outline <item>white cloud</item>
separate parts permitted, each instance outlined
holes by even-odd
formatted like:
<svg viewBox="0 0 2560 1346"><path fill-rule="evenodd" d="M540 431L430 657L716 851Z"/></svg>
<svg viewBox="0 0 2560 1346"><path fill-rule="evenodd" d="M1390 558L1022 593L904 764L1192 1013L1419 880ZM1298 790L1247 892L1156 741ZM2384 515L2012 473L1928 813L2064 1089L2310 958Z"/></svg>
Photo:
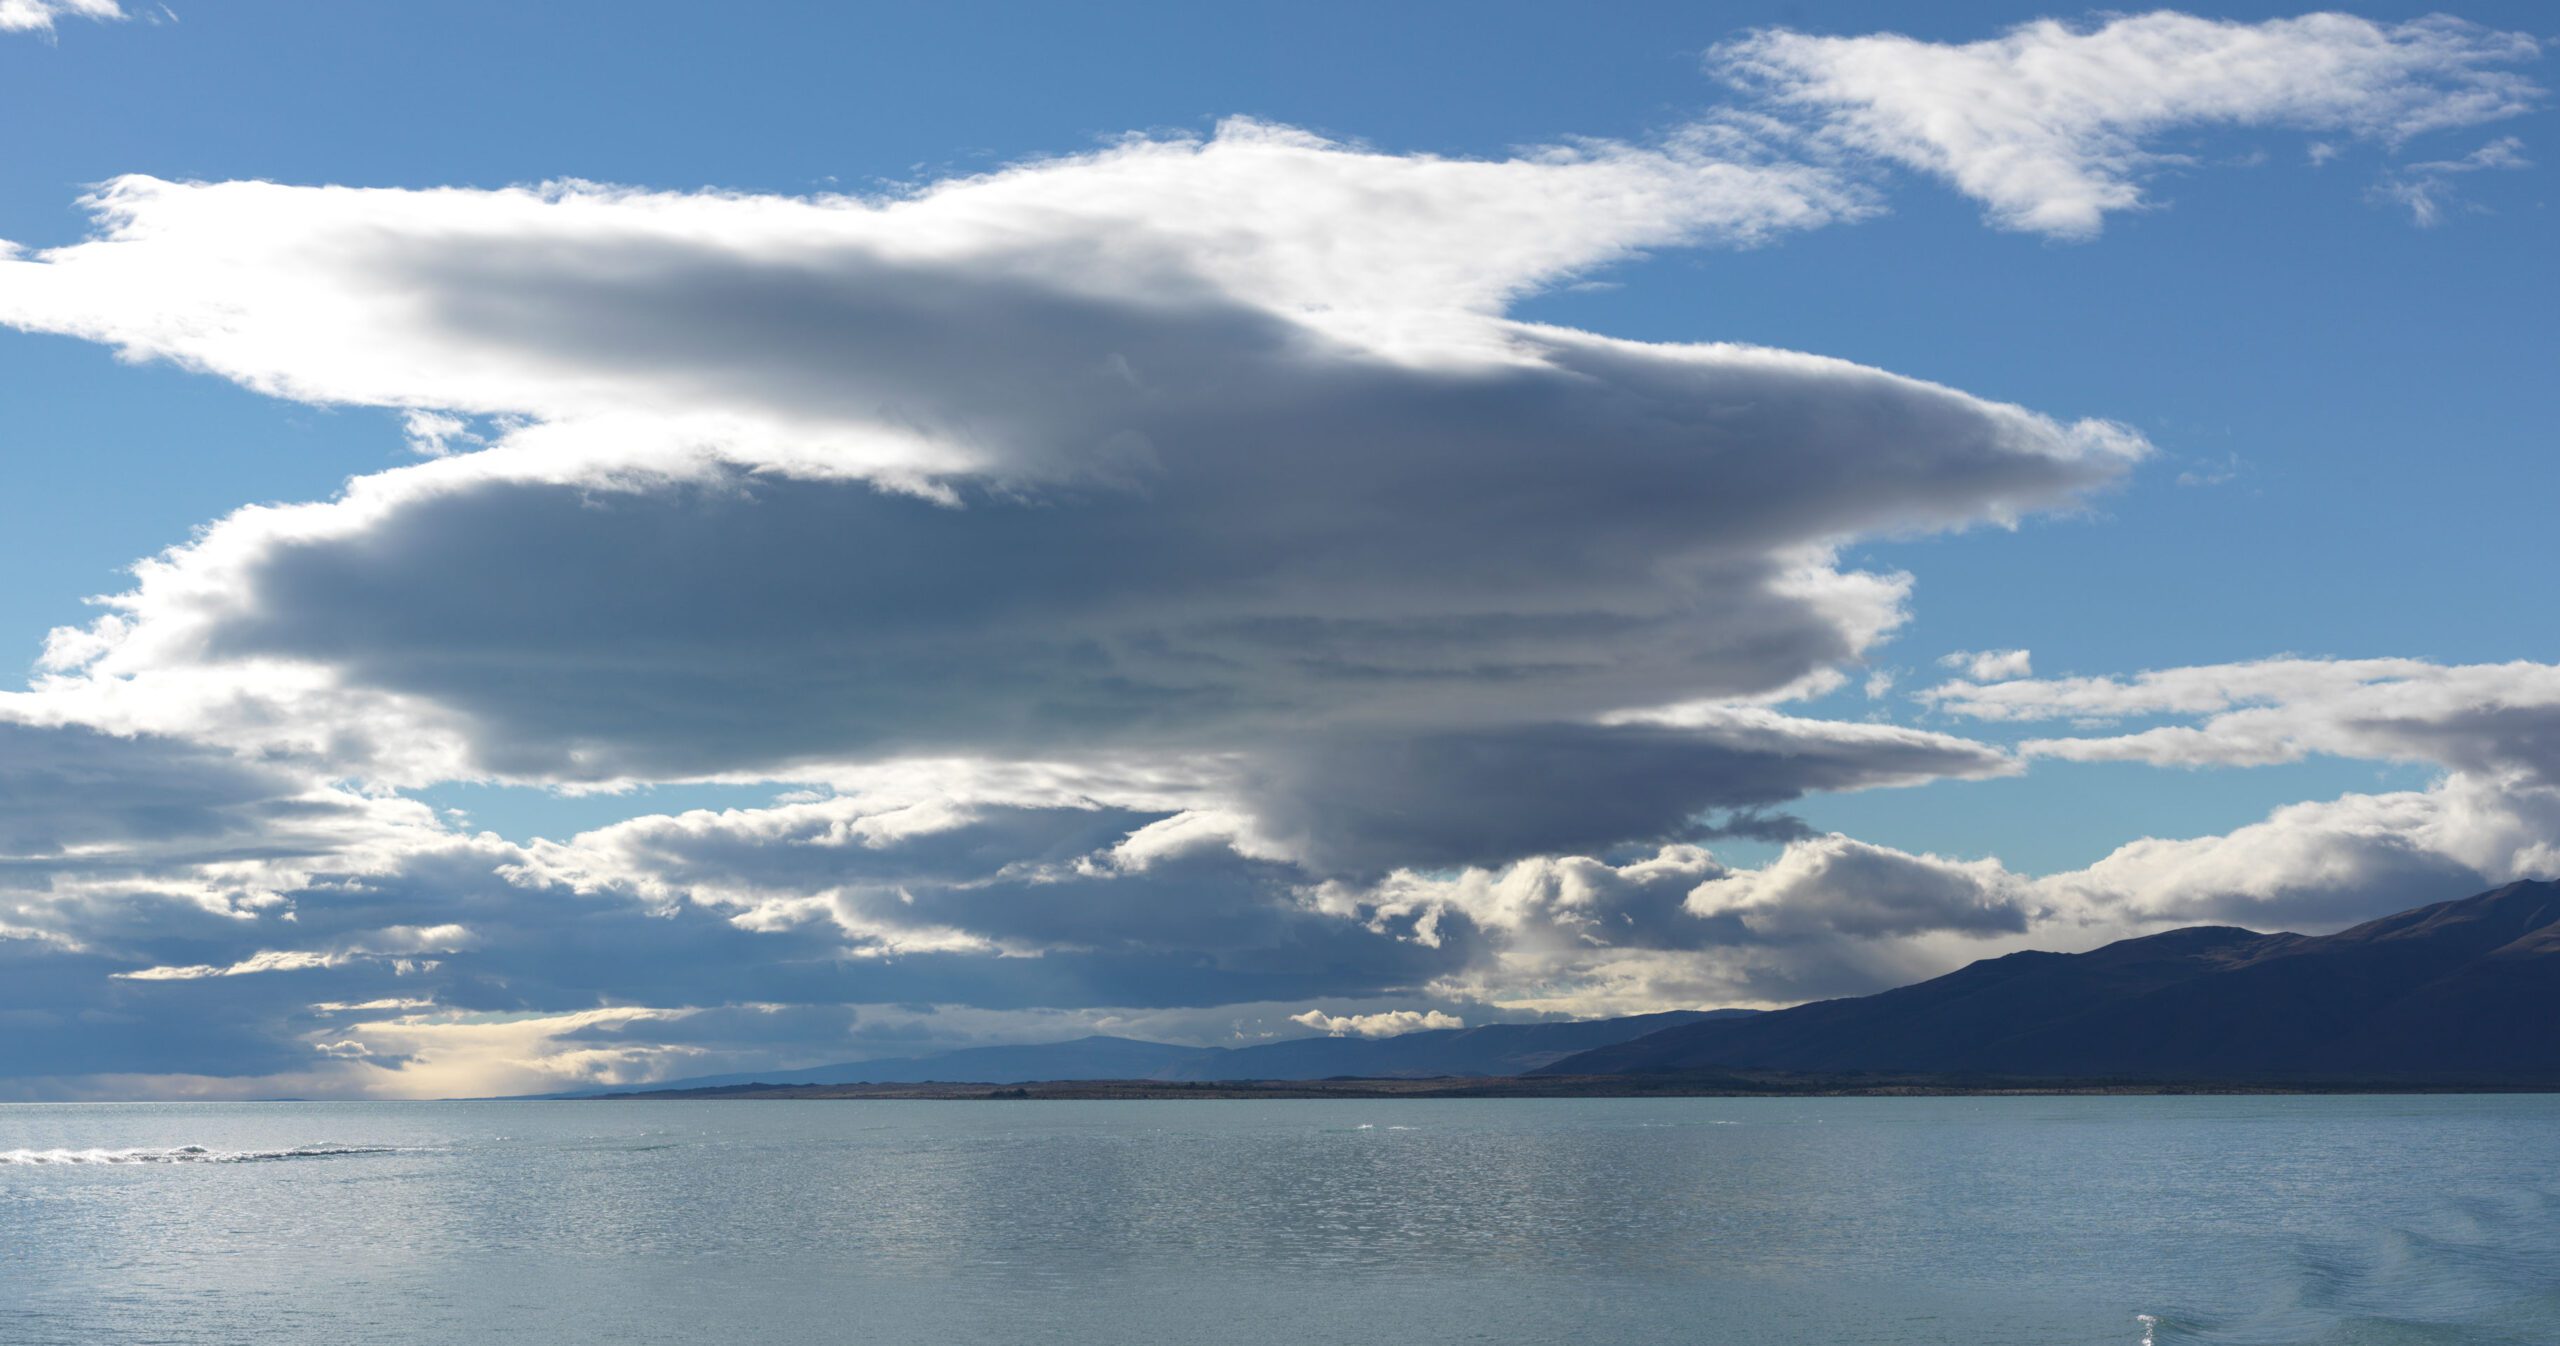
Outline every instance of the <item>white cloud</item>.
<svg viewBox="0 0 2560 1346"><path fill-rule="evenodd" d="M1166 859L1227 850L1248 859L1284 862L1293 858L1287 847L1263 835L1250 815L1222 808L1188 809L1139 828L1111 847L1107 857L1112 867L1133 872L1143 871Z"/></svg>
<svg viewBox="0 0 2560 1346"><path fill-rule="evenodd" d="M2510 171L2531 167L2519 138L2508 136L2490 142L2457 159L2411 163L2387 176L2375 189L2375 197L2402 205L2410 211L2414 224L2430 228L2442 222L2446 209L2456 201L2453 182L2466 174L2487 171Z"/></svg>
<svg viewBox="0 0 2560 1346"><path fill-rule="evenodd" d="M78 18L99 21L119 20L126 17L116 0L0 0L0 32L31 32L52 33L59 18Z"/></svg>
<svg viewBox="0 0 2560 1346"><path fill-rule="evenodd" d="M2199 722L2161 725L2118 735L2033 739L2019 745L2024 754L2082 761L2140 761L2169 766L2260 765L2294 761L2313 754L2431 764L2484 777L2521 776L2543 785L2560 784L2560 666L2527 662L2451 666L2413 659L2282 659L2160 670L2125 679L2099 678L1948 684L1922 694L1944 710L1976 718L2014 722L2061 719L2092 725L2130 717L2170 716Z"/></svg>
<svg viewBox="0 0 2560 1346"><path fill-rule="evenodd" d="M413 452L425 457L441 457L460 449L485 443L485 438L471 430L470 423L461 417L420 409L411 409L404 413L403 422L405 435Z"/></svg>
<svg viewBox="0 0 2560 1346"><path fill-rule="evenodd" d="M2230 453L2217 460L2207 459L2198 461L2195 466L2182 469L2174 479L2176 485L2183 487L2212 487L2225 485L2248 472L2249 465L2236 453Z"/></svg>
<svg viewBox="0 0 2560 1346"><path fill-rule="evenodd" d="M1702 883L1686 899L1686 909L1700 916L1732 915L1757 933L1776 938L1814 935L1903 936L1943 931L1983 934L2024 932L2034 911L2027 883L1993 860L1955 861L1932 855L1913 855L1835 835L1792 844L1777 859L1759 870L1738 872Z"/></svg>
<svg viewBox="0 0 2560 1346"><path fill-rule="evenodd" d="M1463 1018L1437 1010L1425 1011L1401 1010L1349 1015L1331 1015L1315 1008L1289 1017L1289 1021L1332 1036L1357 1036L1365 1038L1386 1038L1418 1031L1464 1028Z"/></svg>
<svg viewBox="0 0 2560 1346"><path fill-rule="evenodd" d="M380 998L359 1002L316 1002L307 1007L316 1013L336 1014L343 1013L375 1013L389 1011L425 1010L435 1008L435 1002L430 998L400 997L396 998Z"/></svg>
<svg viewBox="0 0 2560 1346"><path fill-rule="evenodd" d="M1769 945L1757 950L1728 943L1677 956L1692 977L1723 967L1727 986L1764 995L1815 968L1887 985L1942 973L1975 959L2031 948L2069 951L2180 926L2217 923L2321 933L2414 906L2465 896L2511 880L2560 874L2560 790L2455 775L2424 789L2280 806L2264 819L2221 835L2133 840L2088 867L2031 878L1993 860L1957 861L1830 836L1800 842L1760 869L1731 871L1699 884L1687 904L1697 916L1738 918Z"/></svg>
<svg viewBox="0 0 2560 1346"><path fill-rule="evenodd" d="M2086 868L2030 877L1991 859L1954 860L1830 836L1799 840L1759 869L1729 869L1700 852L1654 885L1593 860L1540 860L1446 877L1399 875L1365 894L1358 910L1402 913L1427 932L1442 908L1496 936L1491 947L1431 989L1500 1005L1588 1013L1681 1004L1786 1002L1935 975L1977 958L2025 948L2075 949L2180 925L2215 922L2318 932L2516 880L2560 876L2560 666L2529 664L2446 666L2419 660L2282 660L2159 671L2132 678L1950 683L1923 695L1955 713L2008 721L2181 717L2202 721L2107 737L2029 740L2021 750L2039 756L2198 766L2288 761L2313 752L2439 766L2444 776L2423 788L2286 805L2225 835L2134 839ZM1684 894L1679 909L1710 932L1667 920L1657 902L1665 888Z"/></svg>
<svg viewBox="0 0 2560 1346"><path fill-rule="evenodd" d="M2108 213L2146 205L2142 182L2153 169L2182 161L2149 145L2163 131L2213 125L2276 126L2353 136L2395 147L2415 135L2519 115L2538 105L2543 91L2507 66L2538 56L2536 39L2437 16L2393 25L2334 12L2248 24L2161 11L2084 26L2040 19L1988 40L1953 46L1889 34L1829 38L1781 30L1760 32L1716 50L1716 65L1777 104L1808 110L1847 145L1945 178L1986 205L2001 226L2073 238L2095 235Z"/></svg>
<svg viewBox="0 0 2560 1346"><path fill-rule="evenodd" d="M1489 319L1519 295L1653 246L1747 243L1854 215L1863 208L1815 166L1734 157L1694 136L1651 148L1598 143L1497 162L1361 152L1286 128L1235 120L1210 139L1131 139L1112 149L935 184L889 201L648 192L572 182L494 192L371 190L118 178L93 198L109 236L20 266L0 290L0 313L13 323L86 336L300 400L543 418L616 433L672 421L657 440L712 445L759 466L886 479L983 472L1016 479L1089 478L1105 446L952 406L933 389L903 405L896 389L915 361L953 359L955 337L998 371L1029 357L1037 382L978 377L980 390L1008 382L1052 411L1157 385L1138 327L1082 328L1091 367L1056 368L1037 328L1004 339L1009 324L1182 318L1209 304L1274 315L1360 349L1430 365L1507 360L1516 338ZM723 362L717 336L674 326L689 317L720 323L746 344ZM806 337L828 341L778 369L756 367Z"/></svg>
<svg viewBox="0 0 2560 1346"><path fill-rule="evenodd" d="M1958 651L1940 657L1941 666L1964 671L1967 677L1977 681L1992 682L2029 677L2032 671L2030 651L2025 649Z"/></svg>
<svg viewBox="0 0 2560 1346"><path fill-rule="evenodd" d="M0 710L0 931L77 950L114 951L180 930L260 930L291 911L288 894L325 873L346 876L394 870L415 852L454 843L422 804L350 790L309 765L289 758L245 758L211 747L161 736L117 736L78 725L16 722Z"/></svg>
<svg viewBox="0 0 2560 1346"><path fill-rule="evenodd" d="M2445 774L2428 788L2292 805L2222 837L2134 840L2089 869L2039 881L2056 904L2146 919L2305 919L2332 924L2560 869L2560 666L2544 664L2444 665L2421 659L2280 659L2157 670L2131 677L1948 683L1921 695L1950 713L2003 722L2066 720L2089 731L2126 720L2171 720L2121 733L2028 739L2018 749L2027 757L2076 761L2133 761L2173 767L2242 767L2290 762L2317 755L2434 766Z"/></svg>
<svg viewBox="0 0 2560 1346"><path fill-rule="evenodd" d="M1507 1010L1589 1016L1720 1005L1762 1006L1871 991L1941 972L1992 947L1985 941L2020 929L2024 921L1998 898L1982 900L1952 885L1941 904L1919 901L1908 882L1876 912L1852 914L1863 893L1817 895L1805 884L1795 893L1827 908L1805 920L1745 920L1739 891L1772 871L1732 871L1702 847L1675 844L1643 858L1612 862L1589 856L1535 856L1498 869L1472 868L1440 873L1397 872L1372 885L1323 883L1308 893L1318 909L1457 954L1424 988L1439 999L1491 1004ZM1856 847L1833 837L1790 847L1789 854ZM1823 877L1847 878L1848 866L1830 866Z"/></svg>
<svg viewBox="0 0 2560 1346"><path fill-rule="evenodd" d="M2454 774L2424 790L2362 795L2283 806L2261 821L2218 837L2134 840L2085 870L2050 876L2039 884L2052 901L2103 919L2151 928L2206 920L2285 928L2335 929L2377 915L2472 893L2515 879L2560 876L2560 790Z"/></svg>
<svg viewBox="0 0 2560 1346"><path fill-rule="evenodd" d="M352 962L369 959L402 961L408 954L448 953L471 947L476 938L466 926L451 923L428 927L393 926L324 950L262 950L227 965L156 966L111 974L117 979L143 981L178 981L343 967Z"/></svg>

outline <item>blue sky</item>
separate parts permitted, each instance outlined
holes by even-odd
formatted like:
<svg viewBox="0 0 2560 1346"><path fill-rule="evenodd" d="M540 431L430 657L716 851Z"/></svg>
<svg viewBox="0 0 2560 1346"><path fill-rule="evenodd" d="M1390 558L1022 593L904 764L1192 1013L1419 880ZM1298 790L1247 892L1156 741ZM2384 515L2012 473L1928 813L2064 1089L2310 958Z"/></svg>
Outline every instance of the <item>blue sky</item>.
<svg viewBox="0 0 2560 1346"><path fill-rule="evenodd" d="M0 236L29 251L0 275L0 631L27 677L0 722L20 737L0 929L24 1026L118 1021L0 1061L20 1092L454 1091L808 1062L1097 1027L1206 1041L1291 1029L1291 1013L1433 1008L1481 1019L1787 1000L1873 988L2016 946L2066 947L2189 920L2325 927L2551 868L2559 816L2536 715L2554 700L2549 374L2556 351L2546 16L2530 6L2221 9L2129 21L2032 5L1782 6L783 7L706 22L679 6L177 7L0 32L0 117L27 128L0 171ZM1566 144L1588 186L1405 189L1421 156L1494 164ZM329 500L360 477L391 504L325 515L320 541L241 506ZM1143 411L1055 391L1089 351L1119 360ZM1740 343L1850 362L1815 368L1589 343ZM2029 179L1973 179L2075 117L2086 130ZM508 198L503 188L575 181L659 192L678 234L598 188ZM1272 320L1365 352L1337 367L1263 345ZM126 174L186 185L145 191L122 230L83 199ZM176 1014L223 1025L192 1057L132 1044ZM795 232L838 228L882 258L840 275ZM848 216L916 196L964 203L909 229ZM667 930L699 926L719 970L668 964ZM1169 151L1119 179L1092 168L1132 135ZM422 457L409 412L458 415L445 457ZM644 450L614 409L690 428ZM1322 137L1244 145L1229 117ZM126 567L202 536L141 587ZM629 938L622 976L577 970ZM1182 476L1195 440L1231 475ZM42 251L100 238L84 271Z"/></svg>

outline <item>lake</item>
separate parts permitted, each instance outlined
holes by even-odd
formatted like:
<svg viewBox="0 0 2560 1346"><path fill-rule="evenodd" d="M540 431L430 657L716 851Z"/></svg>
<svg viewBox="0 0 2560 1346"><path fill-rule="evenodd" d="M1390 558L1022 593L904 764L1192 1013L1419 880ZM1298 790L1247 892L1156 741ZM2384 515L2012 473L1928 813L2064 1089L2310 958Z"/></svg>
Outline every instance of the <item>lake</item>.
<svg viewBox="0 0 2560 1346"><path fill-rule="evenodd" d="M2547 1343L2560 1338L2560 1097L2453 1097L1420 1100L1416 1101L323 1103L0 1105L0 1342L9 1343L1093 1343L1810 1343L1814 1344Z"/></svg>

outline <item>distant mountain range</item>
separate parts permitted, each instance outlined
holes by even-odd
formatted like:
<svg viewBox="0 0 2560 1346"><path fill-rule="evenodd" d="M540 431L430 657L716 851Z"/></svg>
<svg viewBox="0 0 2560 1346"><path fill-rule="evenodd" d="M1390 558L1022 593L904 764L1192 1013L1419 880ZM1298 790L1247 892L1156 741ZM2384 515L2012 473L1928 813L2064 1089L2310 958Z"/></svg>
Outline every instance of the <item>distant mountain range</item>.
<svg viewBox="0 0 2560 1346"><path fill-rule="evenodd" d="M2076 954L2025 952L1975 963L1946 976L1869 996L1812 1003L1780 1011L1686 1011L1581 1022L1489 1025L1378 1038L1314 1037L1239 1048L1199 1048L1100 1036L1049 1044L973 1048L925 1056L666 1081L648 1090L730 1090L740 1086L1111 1081L1195 1082L1770 1073L1807 1076L1972 1077L2284 1082L2560 1082L2560 882L2519 882L2470 898L2413 909L2331 935L2261 934L2233 927L2189 927Z"/></svg>
<svg viewBox="0 0 2560 1346"><path fill-rule="evenodd" d="M2230 927L2187 928L2075 954L2028 952L1979 962L1946 976L1875 995L1809 1004L1747 1018L1687 1024L1566 1058L1532 1073L1574 1075L1752 1070L1823 1074L1877 1072L1956 1075L2392 1081L2533 1079L2560 1082L2560 882L2519 882L2474 897L2418 908L2329 935L2261 934Z"/></svg>
<svg viewBox="0 0 2560 1346"><path fill-rule="evenodd" d="M763 1071L673 1080L646 1086L649 1091L731 1088L752 1083L775 1085L952 1082L989 1083L1083 1080L1147 1080L1160 1081L1311 1080L1347 1076L1406 1079L1520 1075L1568 1056L1676 1026L1753 1014L1745 1010L1671 1012L1611 1019L1418 1031L1386 1038L1310 1037L1237 1048L1198 1048L1098 1035L1049 1044L969 1048L925 1056L864 1061L785 1071Z"/></svg>

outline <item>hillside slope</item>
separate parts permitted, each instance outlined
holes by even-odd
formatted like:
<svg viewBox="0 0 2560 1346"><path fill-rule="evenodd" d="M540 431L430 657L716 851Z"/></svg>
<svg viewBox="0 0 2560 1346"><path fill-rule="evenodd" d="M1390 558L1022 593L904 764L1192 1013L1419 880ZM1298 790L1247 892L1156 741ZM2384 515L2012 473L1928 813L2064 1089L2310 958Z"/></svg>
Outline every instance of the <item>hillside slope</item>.
<svg viewBox="0 0 2560 1346"><path fill-rule="evenodd" d="M2560 882L2519 882L2470 898L2413 909L2330 935L2260 934L2231 927L2195 927L2117 943L2083 954L2021 953L1979 962L1943 977L1866 997L1820 1002L1749 1018L1681 1026L1559 1060L1538 1073L1589 1074L1734 1069L1830 1072L2223 1078L2560 1077Z"/></svg>

